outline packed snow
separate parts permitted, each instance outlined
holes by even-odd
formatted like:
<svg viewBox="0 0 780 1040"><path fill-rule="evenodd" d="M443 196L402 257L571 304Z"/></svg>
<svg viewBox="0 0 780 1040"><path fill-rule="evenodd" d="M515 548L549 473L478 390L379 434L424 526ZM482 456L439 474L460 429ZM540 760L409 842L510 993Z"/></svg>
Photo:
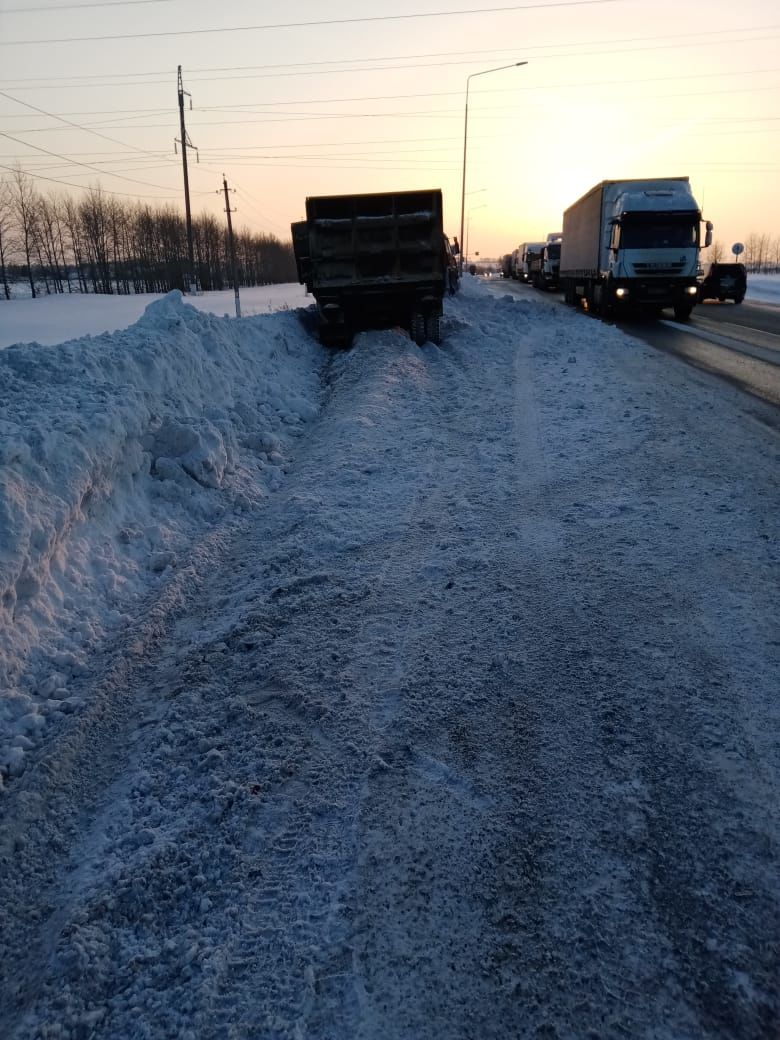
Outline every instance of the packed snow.
<svg viewBox="0 0 780 1040"><path fill-rule="evenodd" d="M255 1037L265 1040L449 1040L557 1037L771 1040L780 1021L778 750L777 427L774 408L547 297L466 278L460 295L446 301L443 346L417 348L400 329L359 334L351 351L329 353L316 342L309 305L233 320L174 293L154 301L130 328L46 347L37 334L0 352L0 813L0 1017L8 1040Z"/></svg>

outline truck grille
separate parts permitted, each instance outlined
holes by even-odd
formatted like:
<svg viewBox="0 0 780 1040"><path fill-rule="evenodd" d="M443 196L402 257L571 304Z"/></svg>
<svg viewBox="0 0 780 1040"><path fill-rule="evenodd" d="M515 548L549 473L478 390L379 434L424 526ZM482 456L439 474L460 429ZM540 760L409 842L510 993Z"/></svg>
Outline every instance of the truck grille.
<svg viewBox="0 0 780 1040"><path fill-rule="evenodd" d="M650 276L657 276L680 275L685 271L686 265L685 261L665 263L646 263L638 262L634 264L634 270L637 275Z"/></svg>

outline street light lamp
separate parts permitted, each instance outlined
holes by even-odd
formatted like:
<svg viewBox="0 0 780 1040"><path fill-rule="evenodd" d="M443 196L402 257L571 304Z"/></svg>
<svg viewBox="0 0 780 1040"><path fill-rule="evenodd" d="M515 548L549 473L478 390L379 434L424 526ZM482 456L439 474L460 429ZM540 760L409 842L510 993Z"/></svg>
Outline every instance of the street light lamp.
<svg viewBox="0 0 780 1040"><path fill-rule="evenodd" d="M467 154L468 108L468 99L470 80L475 77L516 67L527 65L527 60L486 70L468 75L466 83L466 94L464 128L464 138L462 184L461 214L460 229L460 273L463 273L464 217L465 213L466 158Z"/></svg>

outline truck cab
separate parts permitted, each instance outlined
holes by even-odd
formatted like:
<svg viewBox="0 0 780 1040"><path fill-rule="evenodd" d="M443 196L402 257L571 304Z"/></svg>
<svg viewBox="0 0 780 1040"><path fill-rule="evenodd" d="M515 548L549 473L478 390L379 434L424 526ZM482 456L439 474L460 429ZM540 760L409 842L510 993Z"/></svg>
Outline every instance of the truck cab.
<svg viewBox="0 0 780 1040"><path fill-rule="evenodd" d="M593 187L564 211L560 280L566 302L576 306L582 299L589 311L605 316L635 308L660 314L664 307L673 307L676 319L684 320L689 317L698 295L697 279L700 249L711 244L712 224L707 222L704 243L700 239L701 211L691 190L688 177L604 180Z"/></svg>
<svg viewBox="0 0 780 1040"><path fill-rule="evenodd" d="M535 288L546 290L558 289L559 279L562 237L559 233L558 235L548 235L546 242L542 244L540 252L534 259L531 266L531 279Z"/></svg>
<svg viewBox="0 0 780 1040"><path fill-rule="evenodd" d="M616 300L661 307L672 305L678 318L687 318L697 299L697 276L699 264L701 214L686 183L680 182L672 187L637 191L624 191L615 198L605 232L609 236L605 256L605 275ZM708 229L707 245L712 232Z"/></svg>
<svg viewBox="0 0 780 1040"><path fill-rule="evenodd" d="M540 264L543 250L545 245L544 241L523 243L520 247L520 272L519 277L521 281L528 282L533 282L534 272L536 266Z"/></svg>

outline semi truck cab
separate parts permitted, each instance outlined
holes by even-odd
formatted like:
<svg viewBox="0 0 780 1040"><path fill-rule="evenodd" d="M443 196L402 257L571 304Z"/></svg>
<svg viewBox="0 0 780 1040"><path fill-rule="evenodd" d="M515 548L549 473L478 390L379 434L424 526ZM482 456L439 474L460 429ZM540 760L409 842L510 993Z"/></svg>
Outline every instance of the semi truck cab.
<svg viewBox="0 0 780 1040"><path fill-rule="evenodd" d="M560 278L566 302L576 306L582 299L588 309L603 316L634 307L641 307L659 314L664 307L673 307L677 320L687 320L697 300L697 280L700 247L711 244L712 224L707 221L705 242L700 241L701 212L687 177L603 180L564 211Z"/></svg>
<svg viewBox="0 0 780 1040"><path fill-rule="evenodd" d="M700 247L711 244L712 224L707 224L704 244L700 240L701 215L689 191L670 189L623 192L614 201L612 216L606 221L605 232L608 237L605 272L608 287L616 302L664 306L673 305L677 317L687 317L697 299L697 277Z"/></svg>

